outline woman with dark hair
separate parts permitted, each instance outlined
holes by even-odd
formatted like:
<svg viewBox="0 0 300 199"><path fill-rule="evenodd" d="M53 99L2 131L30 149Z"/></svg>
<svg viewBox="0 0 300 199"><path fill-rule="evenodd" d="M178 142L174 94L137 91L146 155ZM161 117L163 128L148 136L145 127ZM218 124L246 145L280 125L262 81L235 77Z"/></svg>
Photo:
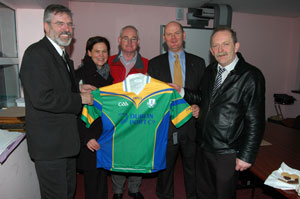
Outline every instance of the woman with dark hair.
<svg viewBox="0 0 300 199"><path fill-rule="evenodd" d="M107 181L107 174L105 170L101 168L96 168L96 152L100 147L97 141L101 134L102 130L102 124L101 119L98 118L93 124L90 128L86 128L84 123L79 119L78 123L78 127L80 136L81 144L81 148L80 153L77 160L77 169L83 172L84 177L85 197L87 199L104 199L108 198ZM110 74L110 69L107 63L108 58L110 50L110 46L109 42L105 37L96 36L88 39L86 46L86 52L81 64L75 72L76 77L77 81L90 84L98 88L112 84L113 80L112 76Z"/></svg>

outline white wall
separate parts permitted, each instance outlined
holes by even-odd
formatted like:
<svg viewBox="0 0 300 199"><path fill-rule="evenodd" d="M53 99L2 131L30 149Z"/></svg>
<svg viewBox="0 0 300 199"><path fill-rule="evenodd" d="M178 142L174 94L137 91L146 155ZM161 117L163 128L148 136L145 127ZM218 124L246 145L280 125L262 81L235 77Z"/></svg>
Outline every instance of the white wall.
<svg viewBox="0 0 300 199"><path fill-rule="evenodd" d="M88 38L97 35L106 37L110 41L111 47L111 54L116 54L118 51L117 39L119 35L121 28L127 25L134 25L139 31L141 43L140 44L140 51L141 55L149 59L159 54L160 36L160 25L163 25L176 18L176 8L172 7L145 6L139 5L130 5L120 4L102 3L80 2L70 2L70 8L74 14L73 19L75 26L74 34L75 42L72 49L72 57L75 63L75 67L79 65L85 53L85 45Z"/></svg>
<svg viewBox="0 0 300 199"><path fill-rule="evenodd" d="M232 26L236 31L238 39L241 45L240 50L247 61L261 69L266 79L266 112L267 116L277 115L274 106L274 100L273 93L284 93L292 95L299 99L292 105L283 105L281 106L284 117L295 117L300 114L300 94L293 94L289 91L295 89L297 64L299 55L299 32L295 32L297 25L294 18L279 17L238 13L233 13Z"/></svg>
<svg viewBox="0 0 300 199"><path fill-rule="evenodd" d="M275 114L273 93L285 93L293 95L297 100L294 105L282 106L284 117L295 117L300 114L300 95L289 92L296 88L297 81L296 76L299 66L300 29L300 18L293 18L266 16L241 13L233 13L232 22L232 27L238 32L238 38L241 43L240 50L247 61L261 69L265 76L266 80L266 113L268 117ZM75 61L75 67L79 64L84 55L86 40L90 37L96 35L101 35L107 37L111 43L112 50L111 54L117 53L117 38L119 34L120 28L128 24L133 24L139 29L141 40L141 54L149 59L159 54L160 33L159 27L176 18L176 9L169 7L143 6L118 4L100 3L71 2L70 7L74 15L74 21L75 27L71 58ZM37 41L42 38L43 34L42 18L43 10L35 10L17 9L17 26L19 50L19 57L21 58L24 50L29 44ZM184 19L181 24L186 25L186 21Z"/></svg>
<svg viewBox="0 0 300 199"><path fill-rule="evenodd" d="M21 64L22 59L24 52L29 45L36 42L41 39L44 35L43 24L43 14L44 10L42 9L17 9L16 12L17 39L18 49L19 63Z"/></svg>
<svg viewBox="0 0 300 199"><path fill-rule="evenodd" d="M27 151L27 143L25 138L21 143L10 155L2 165L0 163L0 174L1 178L0 183L0 199L37 199L41 198L40 193L39 186L35 169L34 164L31 160Z"/></svg>

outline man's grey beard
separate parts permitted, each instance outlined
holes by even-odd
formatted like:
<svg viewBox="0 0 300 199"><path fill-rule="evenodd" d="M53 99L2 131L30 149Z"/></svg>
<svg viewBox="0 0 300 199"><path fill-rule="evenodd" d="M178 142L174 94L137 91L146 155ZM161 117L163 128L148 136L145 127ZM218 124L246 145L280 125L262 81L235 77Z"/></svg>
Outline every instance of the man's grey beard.
<svg viewBox="0 0 300 199"><path fill-rule="evenodd" d="M65 47L70 45L70 44L72 40L72 34L69 32L60 32L57 36L56 38L56 36L52 30L51 28L50 30L50 38L60 46L65 46ZM62 41L59 36L62 34L66 34L70 36L69 40L66 42Z"/></svg>

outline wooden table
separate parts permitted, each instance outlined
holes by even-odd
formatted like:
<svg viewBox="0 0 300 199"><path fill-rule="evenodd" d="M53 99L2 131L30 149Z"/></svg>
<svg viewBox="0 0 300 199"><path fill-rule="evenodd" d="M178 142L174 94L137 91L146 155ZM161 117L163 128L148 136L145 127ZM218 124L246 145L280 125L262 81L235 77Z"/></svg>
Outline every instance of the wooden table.
<svg viewBox="0 0 300 199"><path fill-rule="evenodd" d="M268 176L275 170L279 169L283 161L290 167L295 169L300 170L300 131L280 125L268 122L265 129L264 140L271 143L271 145L261 146L255 163L251 170L254 174L262 180L265 181ZM289 199L300 199L295 190L285 190L275 189Z"/></svg>

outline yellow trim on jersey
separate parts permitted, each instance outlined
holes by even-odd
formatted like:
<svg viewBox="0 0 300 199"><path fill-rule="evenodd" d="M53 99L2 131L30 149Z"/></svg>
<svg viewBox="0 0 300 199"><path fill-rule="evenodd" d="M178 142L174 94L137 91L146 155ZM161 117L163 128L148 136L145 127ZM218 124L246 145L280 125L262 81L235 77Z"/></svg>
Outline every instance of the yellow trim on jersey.
<svg viewBox="0 0 300 199"><path fill-rule="evenodd" d="M88 114L88 109L85 107L83 107L82 113L83 117L84 115L87 119L90 126L94 121L94 118L90 117L92 116Z"/></svg>
<svg viewBox="0 0 300 199"><path fill-rule="evenodd" d="M191 112L191 108L190 106L188 107L179 114L178 115L177 117L172 120L172 122L175 126L183 120L181 119L185 119L192 111Z"/></svg>
<svg viewBox="0 0 300 199"><path fill-rule="evenodd" d="M167 84L158 80L152 78L151 81L151 86L147 85L150 83L147 83L142 91L139 95L133 92L124 91L123 88L123 82L117 83L112 85L108 87L103 87L100 89L101 93L102 96L111 95L115 95L120 97L131 101L135 106L138 109L141 104L149 98L153 97L154 96L166 93L170 93L174 92L171 90L167 90L159 92L156 93L158 87L160 90L173 88Z"/></svg>

